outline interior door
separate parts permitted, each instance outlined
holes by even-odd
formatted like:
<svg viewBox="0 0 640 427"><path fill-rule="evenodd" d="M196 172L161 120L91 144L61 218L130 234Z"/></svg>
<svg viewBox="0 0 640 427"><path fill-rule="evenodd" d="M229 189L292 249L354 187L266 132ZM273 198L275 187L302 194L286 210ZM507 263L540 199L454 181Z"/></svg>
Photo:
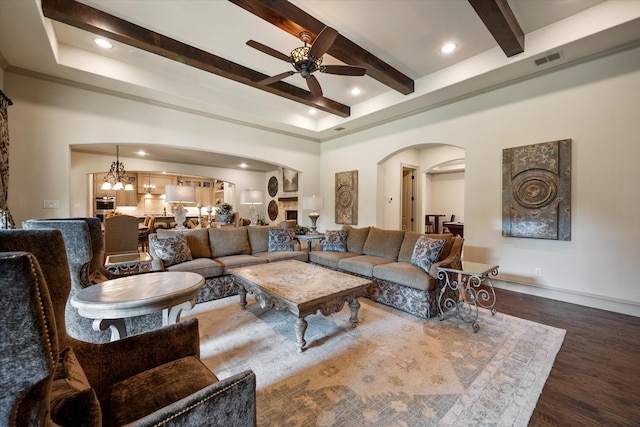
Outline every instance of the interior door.
<svg viewBox="0 0 640 427"><path fill-rule="evenodd" d="M415 168L403 167L402 172L402 198L401 221L401 229L405 231L416 231L415 210Z"/></svg>

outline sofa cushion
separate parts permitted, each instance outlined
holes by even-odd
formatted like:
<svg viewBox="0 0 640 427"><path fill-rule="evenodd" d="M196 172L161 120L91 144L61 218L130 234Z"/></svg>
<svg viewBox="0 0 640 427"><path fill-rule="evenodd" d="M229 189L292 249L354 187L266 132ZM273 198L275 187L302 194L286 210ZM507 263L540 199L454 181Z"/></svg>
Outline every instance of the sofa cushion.
<svg viewBox="0 0 640 427"><path fill-rule="evenodd" d="M270 226L252 226L247 228L248 236L252 254L257 253L264 252L268 251L269 231Z"/></svg>
<svg viewBox="0 0 640 427"><path fill-rule="evenodd" d="M211 249L211 254L212 258L217 258L232 255L247 255L251 253L251 249L249 243L247 230L245 227L233 228L226 227L224 228L212 228L208 229L209 235L209 241Z"/></svg>
<svg viewBox="0 0 640 427"><path fill-rule="evenodd" d="M445 234L441 234L429 235L429 237L437 239L444 239L445 241L442 249L437 261L441 261L448 257L451 252L453 248L455 239L452 233L447 233Z"/></svg>
<svg viewBox="0 0 640 427"><path fill-rule="evenodd" d="M361 255L353 252L341 252L319 251L313 251L309 253L309 261L320 265L335 269L338 269L338 264L340 260Z"/></svg>
<svg viewBox="0 0 640 427"><path fill-rule="evenodd" d="M421 268L406 262L393 262L385 264L378 265L373 268L373 276L374 278L406 286L420 290L432 290L436 283L436 279L429 275Z"/></svg>
<svg viewBox="0 0 640 427"><path fill-rule="evenodd" d="M361 255L342 259L338 262L338 268L345 271L369 277L373 277L373 268L378 265L393 262L390 259L382 257L367 255Z"/></svg>
<svg viewBox="0 0 640 427"><path fill-rule="evenodd" d="M122 425L130 423L188 396L218 381L215 375L195 356L189 356L169 362L126 379L113 385L110 404L114 419L117 425ZM180 375L175 374L180 371Z"/></svg>
<svg viewBox="0 0 640 427"><path fill-rule="evenodd" d="M262 258L251 255L228 255L230 256L221 257L214 259L223 266L223 274L228 274L228 270L235 267L240 267L259 264L263 264L268 262L267 258Z"/></svg>
<svg viewBox="0 0 640 427"><path fill-rule="evenodd" d="M157 229L157 238L162 239L169 237L178 233L183 235L186 239L193 258L211 258L211 253L207 229L195 229L182 231L176 230L169 230Z"/></svg>
<svg viewBox="0 0 640 427"><path fill-rule="evenodd" d="M416 243L419 237L423 235L422 233L412 232L405 232L402 244L399 251L398 258L398 262L411 262L411 258Z"/></svg>
<svg viewBox="0 0 640 427"><path fill-rule="evenodd" d="M437 261L439 257L445 242L444 239L434 239L423 234L416 242L411 260L411 264L421 268L428 273L430 270L433 263Z"/></svg>
<svg viewBox="0 0 640 427"><path fill-rule="evenodd" d="M304 262L308 262L309 259L307 251L298 251L282 251L268 252L270 251L256 253L252 253L252 256L259 258L268 260L269 262L273 262L292 259L298 260Z"/></svg>
<svg viewBox="0 0 640 427"><path fill-rule="evenodd" d="M406 232L398 255L398 261L410 263L416 241L425 234L413 232ZM429 237L435 239L443 239L446 241L438 261L450 253L453 235L450 233L445 233L443 234L429 234Z"/></svg>
<svg viewBox="0 0 640 427"><path fill-rule="evenodd" d="M343 225L342 229L348 231L347 242L347 252L353 252L359 254L363 254L363 247L371 228L369 227L359 228L354 228L348 225Z"/></svg>
<svg viewBox="0 0 640 427"><path fill-rule="evenodd" d="M200 274L206 278L220 276L223 272L223 266L218 262L210 258L195 258L195 259L167 267L167 271L181 271L192 272Z"/></svg>
<svg viewBox="0 0 640 427"><path fill-rule="evenodd" d="M192 256L186 239L182 234L174 234L161 240L160 239L149 235L149 243L153 248L154 251L163 262L166 267L182 262L191 260Z"/></svg>
<svg viewBox="0 0 640 427"><path fill-rule="evenodd" d="M386 230L374 227L372 227L368 235L363 248L363 254L382 257L395 261L398 259L399 252L404 236L405 232L401 230Z"/></svg>
<svg viewBox="0 0 640 427"><path fill-rule="evenodd" d="M51 387L50 400L50 409L51 419L57 424L63 426L100 426L102 417L100 407L95 393L88 381L84 372L71 348L67 347L60 354L58 363L55 369Z"/></svg>
<svg viewBox="0 0 640 427"><path fill-rule="evenodd" d="M323 246L323 251L343 252L347 252L347 242L348 230L325 230L325 236Z"/></svg>
<svg viewBox="0 0 640 427"><path fill-rule="evenodd" d="M272 252L281 251L294 251L294 242L295 235L292 229L283 229L269 228L268 247L268 251Z"/></svg>

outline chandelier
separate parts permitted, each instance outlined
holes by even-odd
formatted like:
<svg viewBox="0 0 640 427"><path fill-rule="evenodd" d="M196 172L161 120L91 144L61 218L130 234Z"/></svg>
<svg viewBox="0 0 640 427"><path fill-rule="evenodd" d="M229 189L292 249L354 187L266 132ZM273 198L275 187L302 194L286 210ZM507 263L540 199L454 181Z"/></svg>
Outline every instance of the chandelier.
<svg viewBox="0 0 640 427"><path fill-rule="evenodd" d="M123 189L129 191L135 190L132 184L133 178L127 177L124 164L119 161L119 147L117 144L116 149L116 161L112 162L110 169L103 179L103 183L101 187L102 190L119 190Z"/></svg>
<svg viewBox="0 0 640 427"><path fill-rule="evenodd" d="M151 184L150 177L150 173L149 171L148 178L148 183L143 184L143 187L148 194L151 194L154 190L155 192L156 186L153 184Z"/></svg>

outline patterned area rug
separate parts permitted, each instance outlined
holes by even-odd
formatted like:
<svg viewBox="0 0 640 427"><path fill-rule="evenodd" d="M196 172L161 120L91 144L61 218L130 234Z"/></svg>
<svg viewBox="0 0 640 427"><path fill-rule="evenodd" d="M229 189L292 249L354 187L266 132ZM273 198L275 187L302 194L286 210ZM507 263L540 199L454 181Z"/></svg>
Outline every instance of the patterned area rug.
<svg viewBox="0 0 640 427"><path fill-rule="evenodd" d="M482 309L479 318L480 330L475 334L469 325L455 318L425 320L362 298L357 328L350 328L348 307L329 317L314 315L306 317L309 325L305 335L307 346L303 353L297 351L293 326L295 318L291 313L262 310L250 296L246 312L240 309L238 296L199 304L183 318L198 317L200 325L202 359L218 377L223 378L250 368L257 374L257 407L258 425L266 427L285 426L526 426L564 338L566 331L498 313L494 316Z"/></svg>

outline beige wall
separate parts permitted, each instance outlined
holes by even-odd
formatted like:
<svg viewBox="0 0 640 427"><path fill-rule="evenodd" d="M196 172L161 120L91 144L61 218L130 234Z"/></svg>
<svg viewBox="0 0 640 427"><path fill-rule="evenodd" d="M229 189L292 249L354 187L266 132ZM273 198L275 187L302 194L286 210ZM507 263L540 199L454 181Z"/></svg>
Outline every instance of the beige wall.
<svg viewBox="0 0 640 427"><path fill-rule="evenodd" d="M468 259L499 264L503 285L564 300L640 315L640 288L635 282L637 257L640 252L640 228L636 217L640 202L640 194L634 187L640 180L640 147L638 143L640 100L636 92L640 84L640 48L591 61L525 82L519 83L365 131L323 143L321 159L321 181L324 194L332 194L335 172L357 169L360 177L358 226L381 225L387 220L374 207L386 204L370 183L377 182L378 163L404 148L420 147L433 142L464 148L466 161L464 213L465 227L465 255ZM501 188L502 150L506 148L561 139L573 139L572 214L572 240L567 242L501 237ZM324 214L322 228L332 228L337 225L326 221L332 216ZM325 211L333 212L333 201L328 197ZM542 269L542 278L533 275L536 268Z"/></svg>
<svg viewBox="0 0 640 427"><path fill-rule="evenodd" d="M640 87L640 49L634 49L558 71L377 127L320 144L66 86L6 72L4 85L14 102L10 112L11 152L11 174L9 204L18 222L31 217L71 215L77 198L75 189L82 171L71 171L69 145L104 142L124 144L142 142L252 156L300 171L302 195L315 194L324 196L325 206L317 224L320 230L339 227L333 221L335 172L354 170L359 172L359 226L393 224L393 207L383 203L388 189L380 185L388 171L400 170L402 163L416 164L424 172L431 160L422 150L432 144L460 147L466 160L464 203L465 237L465 258L500 264L500 285L570 301L640 315L640 288L635 283L635 262L640 250L640 230L636 216L640 202L640 194L634 187L640 181L639 104L636 88ZM502 149L572 137L573 141L572 212L572 241L566 242L501 237L501 165ZM60 210L42 210L43 199L60 200ZM544 272L541 278L532 274L537 267ZM408 149L417 149L417 153L399 154Z"/></svg>
<svg viewBox="0 0 640 427"><path fill-rule="evenodd" d="M11 162L9 205L17 223L32 217L60 217L87 212L88 196L86 189L86 174L107 169L113 158L105 156L93 156L80 162L72 162L69 146L73 144L116 143L122 145L141 143L149 143L236 155L264 160L293 169L300 170L300 191L318 191L319 147L318 143L228 123L197 115L181 112L10 73L6 79L14 101L10 114ZM239 200L239 191L245 188L262 187L264 173L258 176L233 169L199 167L179 164L155 165L140 159L125 159L128 170L158 170L163 166L171 172L215 177L236 184L235 200ZM42 209L45 200L59 200L60 209Z"/></svg>

